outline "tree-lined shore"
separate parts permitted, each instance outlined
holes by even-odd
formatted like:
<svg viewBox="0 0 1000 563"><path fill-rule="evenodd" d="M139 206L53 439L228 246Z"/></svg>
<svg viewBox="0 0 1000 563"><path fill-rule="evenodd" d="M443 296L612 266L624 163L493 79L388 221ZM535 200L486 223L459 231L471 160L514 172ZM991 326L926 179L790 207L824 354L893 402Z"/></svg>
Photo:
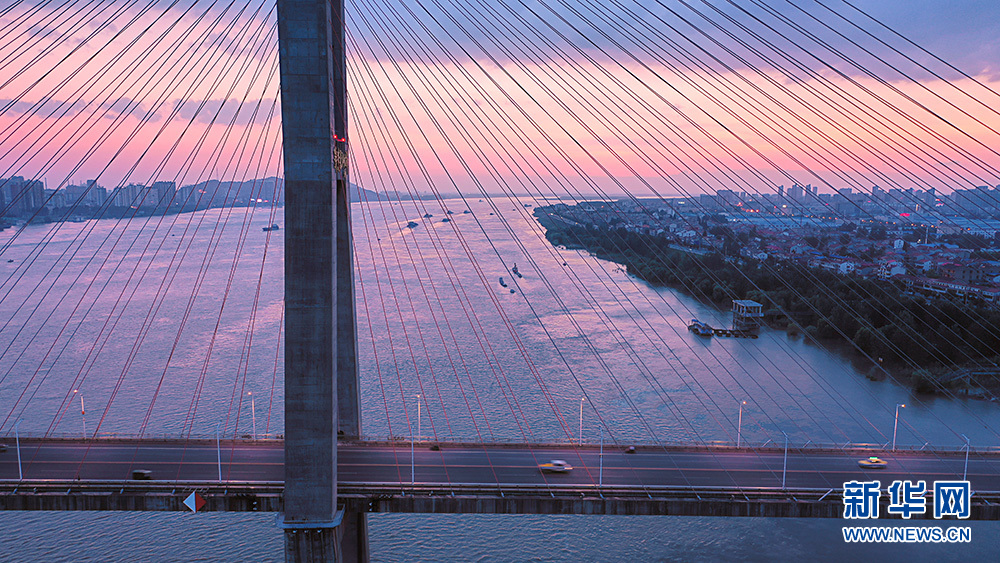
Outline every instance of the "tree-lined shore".
<svg viewBox="0 0 1000 563"><path fill-rule="evenodd" d="M840 341L850 345L858 357L870 366L869 377L880 378L890 375L922 392L942 392L951 389L983 396L995 395L998 379L990 374L1000 355L1000 311L982 304L960 303L911 294L895 283L850 276L795 263L770 260L762 261L744 257L727 258L716 252L700 253L682 251L666 237L605 228L549 222L546 235L551 244L584 249L600 257L623 265L631 274L651 284L674 287L698 299L728 308L732 299L749 299L763 303L768 324L819 341ZM956 377L962 370L974 372L974 377Z"/></svg>

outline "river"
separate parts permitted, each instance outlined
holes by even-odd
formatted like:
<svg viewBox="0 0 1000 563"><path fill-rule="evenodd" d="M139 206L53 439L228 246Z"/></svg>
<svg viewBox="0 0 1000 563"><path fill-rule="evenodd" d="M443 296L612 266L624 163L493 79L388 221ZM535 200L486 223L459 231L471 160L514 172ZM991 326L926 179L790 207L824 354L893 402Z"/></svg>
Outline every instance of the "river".
<svg viewBox="0 0 1000 563"><path fill-rule="evenodd" d="M607 441L618 444L735 441L739 406L745 400L739 438L750 445L779 440L787 432L791 443L888 443L891 439L895 405L903 402L897 441L905 447L961 447L967 434L975 448L1000 444L1000 407L977 400L916 396L894 383L869 381L844 357L778 331L764 330L758 339L698 338L685 329L692 316L720 327L728 324L727 314L668 288L654 288L581 251L552 249L531 216L534 200L476 199L353 205L363 432L371 436L408 436L415 431L417 404L420 400L421 434L443 440L560 441L578 438L581 418L584 440L596 441L602 423ZM212 436L218 423L226 436L281 434L282 230L262 232L263 226L282 222L281 210L238 208L159 217L32 226L0 233L0 417L0 435L9 435L16 419L23 434L78 435L82 433ZM764 560L792 557L838 560L858 556L958 559L1000 556L1000 529L994 523L974 523L971 546L847 547L840 538L840 521L637 517L445 516L372 515L371 538L374 561L667 561ZM0 514L4 561L192 561L281 560L283 548L271 514ZM80 414L79 395L86 401L86 417Z"/></svg>

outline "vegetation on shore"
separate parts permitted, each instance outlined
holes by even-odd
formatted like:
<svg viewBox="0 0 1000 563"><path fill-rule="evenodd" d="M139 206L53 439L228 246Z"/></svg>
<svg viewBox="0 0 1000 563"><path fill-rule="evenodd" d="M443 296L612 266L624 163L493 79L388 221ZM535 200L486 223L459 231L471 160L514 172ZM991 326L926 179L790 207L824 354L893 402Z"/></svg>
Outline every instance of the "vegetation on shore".
<svg viewBox="0 0 1000 563"><path fill-rule="evenodd" d="M981 304L961 303L911 294L896 284L837 273L773 259L763 262L743 257L727 258L714 251L704 255L671 248L671 242L662 237L597 227L550 224L546 236L552 244L586 249L599 257L622 264L629 273L651 284L675 287L699 299L727 308L732 299L750 299L764 304L767 324L794 333L802 329L812 339L844 341L873 361L869 377L880 378L889 373L923 393L961 387L965 380L949 375L959 368L996 368L1000 350L1000 310ZM994 389L996 378L979 376L972 392L989 395Z"/></svg>

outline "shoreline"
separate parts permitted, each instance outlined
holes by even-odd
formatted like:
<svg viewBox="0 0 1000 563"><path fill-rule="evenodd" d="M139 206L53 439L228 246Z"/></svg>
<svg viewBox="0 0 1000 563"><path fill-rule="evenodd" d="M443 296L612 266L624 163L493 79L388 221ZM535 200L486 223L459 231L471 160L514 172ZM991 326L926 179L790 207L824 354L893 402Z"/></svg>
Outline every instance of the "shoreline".
<svg viewBox="0 0 1000 563"><path fill-rule="evenodd" d="M838 290L863 282L822 271L808 271L788 265L756 263L742 259L733 262L715 252L686 252L665 238L607 229L555 220L543 210L536 210L535 216L546 230L546 239L552 244L586 251L598 258L619 264L630 274L654 287L669 287L701 302L725 310L722 304L736 298L748 298L765 304L765 325L774 330L783 330L791 337L802 336L814 344L829 347L854 365L856 370L870 380L880 381L888 379L917 393L972 398L989 401L1000 401L1000 370L992 374L989 366L997 366L1000 360L967 346L960 349L952 342L935 343L939 327L929 322L899 329L889 323L873 331L874 325L856 327L853 339L844 326L856 321L866 302L852 309L822 294L817 300L828 306L824 312L811 303L795 308L783 307L762 286L766 278L780 278L776 293L791 290L799 302L807 299L772 271L778 270L800 277L831 277ZM909 314L906 306L913 300L893 284L880 288L885 297L877 305L891 313ZM897 344L908 340L910 347L924 346L923 361L917 361ZM976 352L974 362L935 361ZM984 312L969 307L975 315ZM737 290L742 280L742 292Z"/></svg>

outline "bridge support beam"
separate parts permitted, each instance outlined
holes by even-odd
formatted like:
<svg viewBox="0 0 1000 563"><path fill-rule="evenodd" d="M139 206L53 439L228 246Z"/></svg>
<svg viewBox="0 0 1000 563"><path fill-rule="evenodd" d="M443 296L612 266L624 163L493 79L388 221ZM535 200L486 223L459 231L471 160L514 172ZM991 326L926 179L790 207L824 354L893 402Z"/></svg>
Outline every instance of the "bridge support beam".
<svg viewBox="0 0 1000 563"><path fill-rule="evenodd" d="M285 186L285 478L284 512L280 521L285 533L286 562L367 561L367 543L357 540L366 529L364 515L352 514L346 518L349 533L343 534L344 513L337 510L337 427L350 437L360 434L348 169L345 38L343 0L277 0Z"/></svg>

